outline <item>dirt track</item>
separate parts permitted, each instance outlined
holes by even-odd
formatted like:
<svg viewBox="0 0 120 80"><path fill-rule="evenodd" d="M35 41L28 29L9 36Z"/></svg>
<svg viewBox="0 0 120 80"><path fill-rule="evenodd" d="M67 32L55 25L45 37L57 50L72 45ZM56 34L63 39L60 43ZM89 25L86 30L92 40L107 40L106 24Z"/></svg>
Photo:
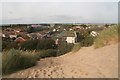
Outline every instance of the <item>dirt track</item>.
<svg viewBox="0 0 120 80"><path fill-rule="evenodd" d="M4 77L15 78L117 78L118 76L118 44L112 44L114 45L107 46L99 49L95 49L92 47L85 47L81 48L78 52L71 52L62 56L54 58L53 57L51 58L41 59L43 60L38 61L38 65L37 65L34 67L24 70L20 71Z"/></svg>

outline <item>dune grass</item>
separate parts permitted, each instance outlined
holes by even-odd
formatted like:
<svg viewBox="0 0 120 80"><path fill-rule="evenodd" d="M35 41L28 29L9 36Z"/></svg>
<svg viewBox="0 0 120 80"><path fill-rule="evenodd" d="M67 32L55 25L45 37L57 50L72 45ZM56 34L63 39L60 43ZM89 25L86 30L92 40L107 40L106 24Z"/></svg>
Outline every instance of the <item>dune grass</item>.
<svg viewBox="0 0 120 80"><path fill-rule="evenodd" d="M53 49L50 49L46 50L42 50L35 53L34 55L37 60L40 60L41 58L52 57L56 57L57 55L57 50Z"/></svg>
<svg viewBox="0 0 120 80"><path fill-rule="evenodd" d="M19 70L28 68L35 65L37 61L37 60L32 53L33 52L30 52L26 51L26 52L19 50L11 49L11 50L3 52L2 55L2 74L5 75L3 74L8 74Z"/></svg>
<svg viewBox="0 0 120 80"><path fill-rule="evenodd" d="M119 41L118 38L118 31L120 28L116 25L117 26L113 26L104 30L100 32L99 36L95 39L94 44L94 48L98 48L101 47L112 44L117 43Z"/></svg>
<svg viewBox="0 0 120 80"><path fill-rule="evenodd" d="M7 51L3 51L2 54L2 74L4 75L13 73L17 71L25 69L36 65L37 61L41 59L42 58L50 57L54 57L59 56L58 53L59 52L55 49L51 49L41 50L40 51L36 50L31 50L27 51L29 50L24 51L22 50L11 49ZM66 49L65 50L65 51L68 50L67 51L72 49L71 45L70 48L71 49ZM62 50L64 48L60 49L61 51L64 51L64 50ZM63 47L62 45L61 47Z"/></svg>
<svg viewBox="0 0 120 80"><path fill-rule="evenodd" d="M52 57L56 57L57 55L57 51L53 49L43 50L38 51L34 50L30 51L25 51L13 49L11 49L7 51L3 51L2 56L2 74L4 75L13 73L20 70L27 69L28 68L36 65L38 60L42 59L40 58Z"/></svg>

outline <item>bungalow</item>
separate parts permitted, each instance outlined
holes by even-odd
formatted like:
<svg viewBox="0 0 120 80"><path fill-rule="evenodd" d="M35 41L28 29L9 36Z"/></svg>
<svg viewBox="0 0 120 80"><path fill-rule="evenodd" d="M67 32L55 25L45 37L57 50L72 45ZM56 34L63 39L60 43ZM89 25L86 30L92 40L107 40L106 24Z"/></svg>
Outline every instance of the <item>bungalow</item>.
<svg viewBox="0 0 120 80"><path fill-rule="evenodd" d="M32 34L27 34L27 36L29 36L31 40L39 39L43 36L39 33L30 33Z"/></svg>
<svg viewBox="0 0 120 80"><path fill-rule="evenodd" d="M77 39L76 41L77 37L76 32L72 31L65 31L61 32L58 36L58 37L62 37L63 39L62 40L67 42L68 43L76 43Z"/></svg>
<svg viewBox="0 0 120 80"><path fill-rule="evenodd" d="M53 31L54 32L57 30L54 28Z"/></svg>
<svg viewBox="0 0 120 80"><path fill-rule="evenodd" d="M89 34L94 37L98 36L98 33L95 31L93 31Z"/></svg>
<svg viewBox="0 0 120 80"><path fill-rule="evenodd" d="M25 38L19 37L15 39L15 42L21 42L19 43L24 42L27 40L23 39Z"/></svg>
<svg viewBox="0 0 120 80"><path fill-rule="evenodd" d="M2 34L2 37L5 38L10 38L9 34Z"/></svg>
<svg viewBox="0 0 120 80"><path fill-rule="evenodd" d="M2 34L2 37L6 37L5 34Z"/></svg>
<svg viewBox="0 0 120 80"><path fill-rule="evenodd" d="M11 39L12 38L16 38L18 36L16 35L11 35L13 34L9 35Z"/></svg>

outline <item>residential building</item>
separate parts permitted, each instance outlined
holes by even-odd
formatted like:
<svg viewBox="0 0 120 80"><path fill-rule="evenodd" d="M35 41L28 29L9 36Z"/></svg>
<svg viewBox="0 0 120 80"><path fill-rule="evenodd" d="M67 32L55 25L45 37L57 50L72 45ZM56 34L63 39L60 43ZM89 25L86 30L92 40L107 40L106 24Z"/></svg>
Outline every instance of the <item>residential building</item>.
<svg viewBox="0 0 120 80"><path fill-rule="evenodd" d="M67 42L68 43L76 43L77 41L77 36L75 31L65 31L61 32L58 36L60 39L62 36L62 40Z"/></svg>
<svg viewBox="0 0 120 80"><path fill-rule="evenodd" d="M24 42L27 40L23 39L25 38L19 37L15 39L15 42L21 42L19 43Z"/></svg>

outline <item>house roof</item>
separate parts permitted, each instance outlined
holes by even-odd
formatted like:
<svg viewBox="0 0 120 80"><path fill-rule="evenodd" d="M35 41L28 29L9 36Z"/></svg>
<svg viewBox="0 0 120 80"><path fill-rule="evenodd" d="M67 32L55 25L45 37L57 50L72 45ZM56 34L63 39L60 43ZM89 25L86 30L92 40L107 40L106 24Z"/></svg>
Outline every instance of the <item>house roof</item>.
<svg viewBox="0 0 120 80"><path fill-rule="evenodd" d="M24 42L25 40L25 39L21 37L17 37L19 38L15 39L16 42Z"/></svg>
<svg viewBox="0 0 120 80"><path fill-rule="evenodd" d="M63 31L57 36L60 37L75 37L75 35L74 31Z"/></svg>

